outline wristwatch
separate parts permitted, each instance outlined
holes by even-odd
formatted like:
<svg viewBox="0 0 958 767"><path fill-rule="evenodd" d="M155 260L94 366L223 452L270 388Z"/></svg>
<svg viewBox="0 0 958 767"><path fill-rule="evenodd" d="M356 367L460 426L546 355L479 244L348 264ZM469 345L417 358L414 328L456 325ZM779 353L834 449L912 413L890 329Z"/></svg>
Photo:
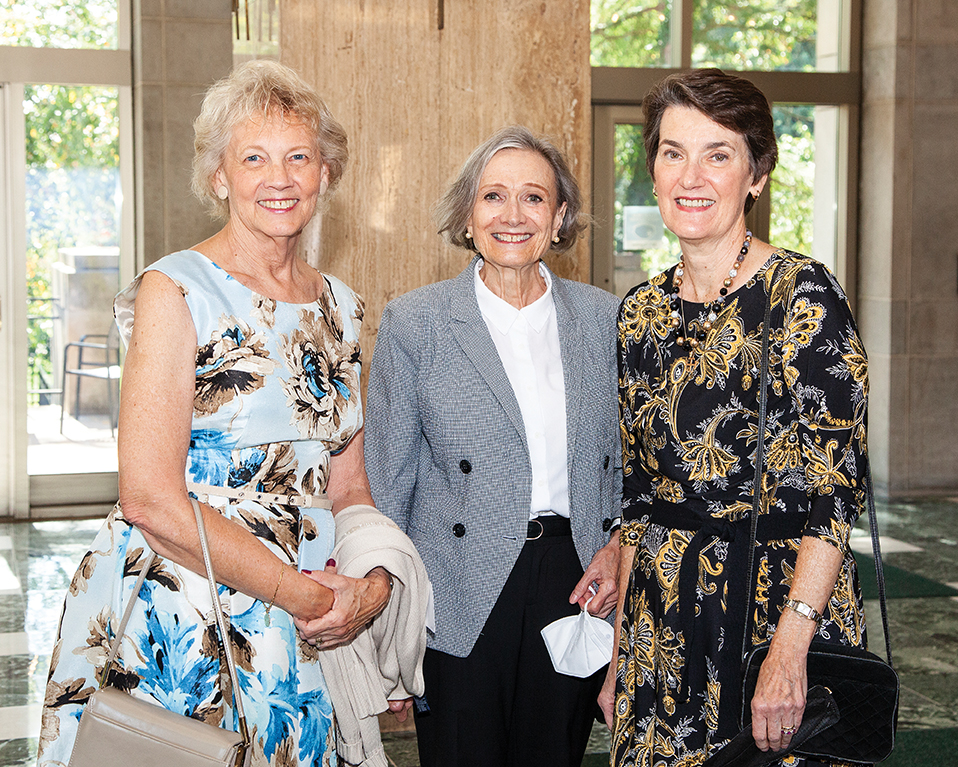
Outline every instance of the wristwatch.
<svg viewBox="0 0 958 767"><path fill-rule="evenodd" d="M784 606L791 609L802 616L815 622L816 624L821 623L823 616L808 604L804 602L789 598L785 598Z"/></svg>

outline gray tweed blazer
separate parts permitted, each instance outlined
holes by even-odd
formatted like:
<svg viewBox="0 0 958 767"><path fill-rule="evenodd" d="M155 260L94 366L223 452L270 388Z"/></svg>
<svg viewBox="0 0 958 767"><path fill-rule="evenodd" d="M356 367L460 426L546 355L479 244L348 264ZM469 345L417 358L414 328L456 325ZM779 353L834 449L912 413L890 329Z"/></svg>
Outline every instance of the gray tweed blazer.
<svg viewBox="0 0 958 767"><path fill-rule="evenodd" d="M520 408L477 303L474 285L474 261L456 278L417 289L390 302L384 311L370 368L365 429L365 462L376 506L407 532L419 551L435 591L436 633L428 639L432 648L463 658L470 652L522 548L527 531L532 473ZM618 300L604 290L552 276L565 384L571 521L576 548L584 569L608 538L611 520L619 515L621 492L621 447L619 439L615 343Z"/></svg>

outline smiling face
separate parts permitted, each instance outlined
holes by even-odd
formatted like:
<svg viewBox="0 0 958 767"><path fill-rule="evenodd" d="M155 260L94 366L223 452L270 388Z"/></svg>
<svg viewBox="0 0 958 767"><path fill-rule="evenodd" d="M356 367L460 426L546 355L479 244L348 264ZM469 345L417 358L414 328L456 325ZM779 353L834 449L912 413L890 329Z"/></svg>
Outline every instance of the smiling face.
<svg viewBox="0 0 958 767"><path fill-rule="evenodd" d="M654 179L659 208L666 226L681 240L684 249L688 244L706 247L712 245L724 246L726 240L739 237L744 231L744 202L749 193L756 197L765 184L766 176L753 181L748 148L743 136L718 124L696 109L672 106L666 109L661 120L659 144L654 166Z"/></svg>
<svg viewBox="0 0 958 767"><path fill-rule="evenodd" d="M549 249L552 239L559 230L565 210L565 204L557 206L556 182L553 171L547 160L534 150L509 148L501 150L492 156L481 177L474 207L466 228L472 237L477 250L487 262L498 268L520 269L535 264Z"/></svg>
<svg viewBox="0 0 958 767"><path fill-rule="evenodd" d="M320 155L313 133L305 126L282 115L271 113L268 118L244 122L235 127L222 164L216 175L216 186L225 186L228 193L231 225L241 227L254 234L272 237L291 237L299 234L313 215L319 195L328 187L328 171Z"/></svg>

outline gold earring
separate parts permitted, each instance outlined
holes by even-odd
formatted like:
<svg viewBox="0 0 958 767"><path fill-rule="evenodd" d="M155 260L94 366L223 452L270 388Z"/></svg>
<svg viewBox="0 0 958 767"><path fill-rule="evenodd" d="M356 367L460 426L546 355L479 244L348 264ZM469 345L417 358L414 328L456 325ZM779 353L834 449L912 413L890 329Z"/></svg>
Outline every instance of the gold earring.
<svg viewBox="0 0 958 767"><path fill-rule="evenodd" d="M654 198L656 198L658 197L656 188L653 185L652 193Z"/></svg>
<svg viewBox="0 0 958 767"><path fill-rule="evenodd" d="M759 190L759 191L752 193L753 199L755 201L757 201L761 195L762 191L763 190Z"/></svg>
<svg viewBox="0 0 958 767"><path fill-rule="evenodd" d="M557 235L556 234L553 238L553 242L555 243L559 243L560 241L560 237Z"/></svg>

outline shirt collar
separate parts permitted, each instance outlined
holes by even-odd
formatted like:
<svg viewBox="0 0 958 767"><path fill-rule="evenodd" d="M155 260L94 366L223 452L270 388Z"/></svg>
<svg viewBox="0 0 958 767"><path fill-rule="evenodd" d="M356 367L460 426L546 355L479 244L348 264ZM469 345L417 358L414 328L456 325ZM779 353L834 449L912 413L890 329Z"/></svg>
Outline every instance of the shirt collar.
<svg viewBox="0 0 958 767"><path fill-rule="evenodd" d="M484 262L481 258L477 260L474 272L474 280L477 299L482 316L494 325L500 333L507 334L521 315L535 332L541 333L554 309L551 274L543 262L539 262L539 272L546 283L546 290L543 295L527 306L519 310L492 292L483 281L479 273Z"/></svg>

